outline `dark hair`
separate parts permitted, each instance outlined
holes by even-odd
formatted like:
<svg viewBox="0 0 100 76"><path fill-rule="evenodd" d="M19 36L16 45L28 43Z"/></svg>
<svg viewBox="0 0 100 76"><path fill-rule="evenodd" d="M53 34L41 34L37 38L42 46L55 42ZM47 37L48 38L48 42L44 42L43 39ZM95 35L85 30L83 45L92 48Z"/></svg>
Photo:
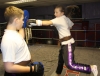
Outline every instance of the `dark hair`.
<svg viewBox="0 0 100 76"><path fill-rule="evenodd" d="M70 18L77 18L79 14L80 10L78 6L76 5L70 5L66 7L63 5L58 5L54 8L60 8L60 10L62 13L63 11L65 15Z"/></svg>
<svg viewBox="0 0 100 76"><path fill-rule="evenodd" d="M65 9L65 15L70 18L72 18L75 17L73 18L78 17L80 10L78 6L76 5L69 5L71 6L67 6Z"/></svg>
<svg viewBox="0 0 100 76"><path fill-rule="evenodd" d="M65 8L64 5L58 5L54 8L60 8L61 13L62 12L65 12Z"/></svg>

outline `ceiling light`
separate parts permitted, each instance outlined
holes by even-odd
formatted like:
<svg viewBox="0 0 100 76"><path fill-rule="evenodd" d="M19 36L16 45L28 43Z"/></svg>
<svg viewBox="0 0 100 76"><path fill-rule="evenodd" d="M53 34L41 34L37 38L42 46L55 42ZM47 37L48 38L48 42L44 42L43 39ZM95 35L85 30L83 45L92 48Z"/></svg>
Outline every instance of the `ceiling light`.
<svg viewBox="0 0 100 76"><path fill-rule="evenodd" d="M18 0L16 1L7 2L4 4L19 4L29 2L38 1L36 0Z"/></svg>

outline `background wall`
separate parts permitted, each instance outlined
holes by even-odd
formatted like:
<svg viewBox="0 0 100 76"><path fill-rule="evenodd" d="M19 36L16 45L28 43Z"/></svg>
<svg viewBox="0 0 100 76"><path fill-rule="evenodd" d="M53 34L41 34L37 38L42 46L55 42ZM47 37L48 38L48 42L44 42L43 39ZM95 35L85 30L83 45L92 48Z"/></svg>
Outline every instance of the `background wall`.
<svg viewBox="0 0 100 76"><path fill-rule="evenodd" d="M51 18L51 16L55 17L53 16L54 14L54 7L56 6L42 6L40 7L20 7L23 9L27 9L28 10L30 14L30 18ZM87 19L94 18L100 18L100 3L88 3L84 4L77 4L82 6L82 18L89 18ZM4 22L5 21L4 16L4 12L5 8L1 8L0 11L0 22ZM44 15L44 16L43 17L43 15Z"/></svg>

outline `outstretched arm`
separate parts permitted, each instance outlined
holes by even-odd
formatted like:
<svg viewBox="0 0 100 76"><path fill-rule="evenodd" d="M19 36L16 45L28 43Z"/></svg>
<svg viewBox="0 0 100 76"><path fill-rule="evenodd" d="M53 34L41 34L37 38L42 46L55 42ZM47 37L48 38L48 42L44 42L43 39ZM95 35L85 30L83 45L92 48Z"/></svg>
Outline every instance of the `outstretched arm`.
<svg viewBox="0 0 100 76"><path fill-rule="evenodd" d="M30 19L27 21L27 25L28 27L37 26L48 26L53 25L53 24L52 20L38 20L34 19Z"/></svg>
<svg viewBox="0 0 100 76"><path fill-rule="evenodd" d="M48 20L44 20L46 21L42 21L42 25L44 26L48 26L53 24L52 21ZM38 24L38 21L36 19L36 24Z"/></svg>

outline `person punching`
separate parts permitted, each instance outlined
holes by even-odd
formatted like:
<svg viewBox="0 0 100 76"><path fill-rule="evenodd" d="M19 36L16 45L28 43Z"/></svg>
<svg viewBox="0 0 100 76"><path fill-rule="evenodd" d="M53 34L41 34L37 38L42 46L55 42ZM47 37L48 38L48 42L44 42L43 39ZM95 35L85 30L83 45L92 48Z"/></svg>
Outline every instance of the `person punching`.
<svg viewBox="0 0 100 76"><path fill-rule="evenodd" d="M57 30L59 35L59 40L61 45L61 49L59 50L58 63L56 71L57 76L61 76L61 75L63 68L64 62L66 66L69 70L70 69L74 71L77 71L89 74L92 73L95 75L93 76L97 76L98 74L98 72L97 65L92 65L80 63L76 63L74 57L75 45L75 41L71 34L70 30L74 24L71 20L71 18L74 18L76 16L77 17L80 11L78 6L74 5L71 5L64 8L62 5L58 5L58 7L57 5L54 11L55 12L54 14L56 18L55 18L51 20L42 20L44 21L40 20L32 19L28 20L28 26L51 26L51 25L56 27Z"/></svg>
<svg viewBox="0 0 100 76"><path fill-rule="evenodd" d="M71 19L72 18L78 18L80 15L79 16L80 12L80 8L76 5L70 5L66 7L62 7L62 12L64 12L64 15L67 17ZM38 26L42 26L42 21L37 19L29 19L27 22L27 27Z"/></svg>

